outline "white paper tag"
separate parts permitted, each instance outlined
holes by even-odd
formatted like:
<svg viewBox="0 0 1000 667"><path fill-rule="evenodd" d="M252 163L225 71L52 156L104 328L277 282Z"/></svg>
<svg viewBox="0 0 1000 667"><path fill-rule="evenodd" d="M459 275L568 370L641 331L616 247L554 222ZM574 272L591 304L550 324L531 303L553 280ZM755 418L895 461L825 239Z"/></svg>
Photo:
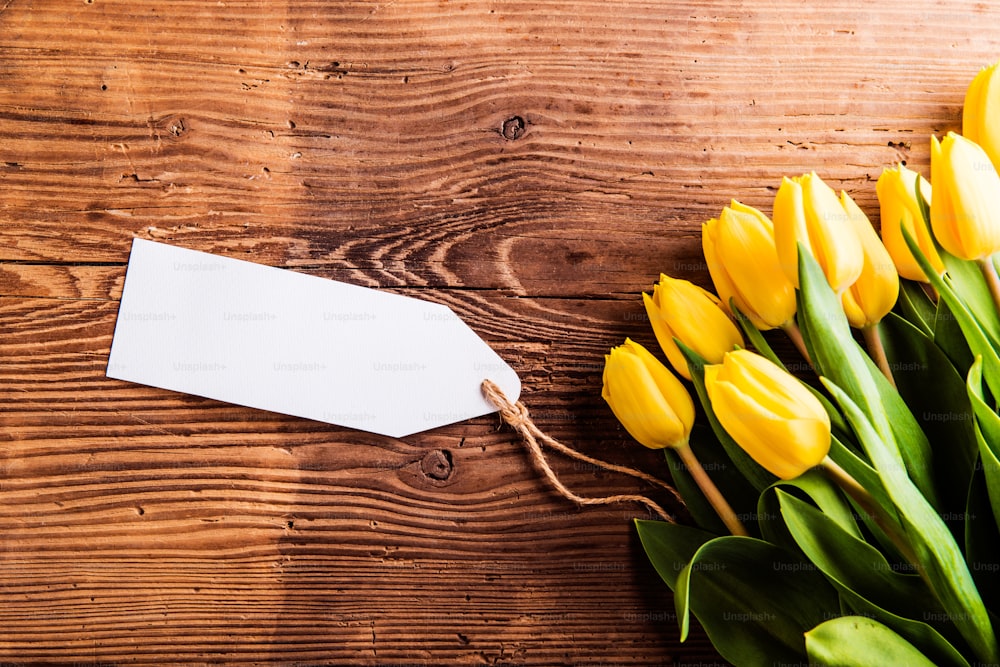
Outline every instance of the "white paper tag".
<svg viewBox="0 0 1000 667"><path fill-rule="evenodd" d="M481 381L494 380L513 402L521 393L517 374L448 307L418 299L140 239L134 239L107 369L109 377L396 437L400 437L496 411L480 392Z"/></svg>

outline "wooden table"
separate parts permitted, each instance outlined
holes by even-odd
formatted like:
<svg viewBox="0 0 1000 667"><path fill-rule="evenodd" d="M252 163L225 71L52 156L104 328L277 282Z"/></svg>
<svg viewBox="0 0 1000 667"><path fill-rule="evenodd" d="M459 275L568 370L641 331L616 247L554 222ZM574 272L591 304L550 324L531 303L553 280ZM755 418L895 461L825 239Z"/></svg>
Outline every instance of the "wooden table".
<svg viewBox="0 0 1000 667"><path fill-rule="evenodd" d="M877 220L874 179L898 159L927 174L929 134L959 129L963 92L978 68L1000 57L1000 5L990 3L763 2L394 1L390 2L3 0L0 17L0 664L723 665L701 633L680 645L670 596L645 560L630 524L641 506L580 509L558 496L533 468L516 436L491 416L396 440L107 379L105 369L131 238L148 238L449 304L515 368L524 382L523 398L542 430L589 453L665 475L662 457L631 442L599 397L604 352L628 336L654 346L638 295L663 272L709 285L700 250L699 227L733 197L769 212L779 178L814 169L836 188L844 188ZM640 491L668 504L669 497L628 479L554 456L553 463L565 483L584 496Z"/></svg>

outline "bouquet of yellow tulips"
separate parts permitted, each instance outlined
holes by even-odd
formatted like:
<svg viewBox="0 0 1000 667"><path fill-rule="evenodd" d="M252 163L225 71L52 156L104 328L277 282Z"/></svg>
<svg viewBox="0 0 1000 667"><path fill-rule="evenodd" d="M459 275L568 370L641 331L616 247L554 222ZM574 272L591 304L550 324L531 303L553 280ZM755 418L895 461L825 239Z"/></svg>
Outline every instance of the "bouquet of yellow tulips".
<svg viewBox="0 0 1000 667"><path fill-rule="evenodd" d="M606 356L603 396L622 425L641 445L664 450L676 488L683 497L694 525L644 520L635 523L647 556L673 593L682 641L696 616L721 655L737 665L979 665L1000 663L997 629L1000 617L1000 288L995 261L1000 246L1000 70L997 64L977 74L966 93L962 133L931 139L930 181L902 165L883 171L876 185L881 221L880 235L847 193L836 194L815 172L783 180L775 195L772 217L735 201L702 227L703 251L717 296L687 281L664 276L643 299L657 341L668 363L630 339ZM787 367L769 345L771 329L782 329L803 358Z"/></svg>

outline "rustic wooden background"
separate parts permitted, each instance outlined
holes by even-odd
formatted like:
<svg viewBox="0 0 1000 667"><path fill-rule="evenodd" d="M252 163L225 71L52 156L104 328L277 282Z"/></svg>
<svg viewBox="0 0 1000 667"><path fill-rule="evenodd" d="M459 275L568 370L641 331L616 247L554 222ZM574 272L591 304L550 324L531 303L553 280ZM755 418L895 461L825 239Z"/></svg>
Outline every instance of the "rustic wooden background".
<svg viewBox="0 0 1000 667"><path fill-rule="evenodd" d="M979 67L1000 57L1000 4L917 0L901 3L753 1L737 2L513 0L253 1L1 0L0 25L0 664L722 665L701 633L680 645L669 595L646 563L629 523L639 507L580 509L556 496L531 466L518 440L492 416L394 440L106 379L104 373L131 238L147 238L448 303L515 368L524 381L524 398L541 428L585 451L663 475L662 457L630 442L599 397L603 352L629 336L653 346L638 296L662 271L708 284L700 253L699 227L733 197L768 211L780 177L814 169L836 187L846 189L877 219L873 179L897 159L927 174L929 135L959 128L963 91ZM570 461L553 459L565 482L584 495L653 490Z"/></svg>

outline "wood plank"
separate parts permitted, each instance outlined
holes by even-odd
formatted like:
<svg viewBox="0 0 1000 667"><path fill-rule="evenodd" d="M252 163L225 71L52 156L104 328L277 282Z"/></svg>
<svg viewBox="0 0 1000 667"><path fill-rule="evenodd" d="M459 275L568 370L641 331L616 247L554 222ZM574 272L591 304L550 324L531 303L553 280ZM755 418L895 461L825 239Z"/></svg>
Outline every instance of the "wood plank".
<svg viewBox="0 0 1000 667"><path fill-rule="evenodd" d="M638 295L662 272L710 285L700 250L699 227L733 197L768 211L781 177L814 169L835 187L847 189L877 223L874 178L898 159L927 174L929 135L959 128L963 90L976 70L1000 54L1000 6L917 1L896 7L840 0L816 6L790 2L499 2L484 0L171 2L15 0L0 4L0 601L0 661L13 664L724 665L700 631L680 646L670 596L646 561L629 522L644 510L631 506L579 509L556 495L532 466L517 439L491 416L396 440L110 380L104 374L131 238L138 236L429 299L450 306L513 365L524 382L524 399L542 429L590 454L662 474L663 457L631 442L599 397L604 352L628 336L655 348ZM584 496L641 491L669 506L665 493L570 460L552 458L560 478Z"/></svg>

